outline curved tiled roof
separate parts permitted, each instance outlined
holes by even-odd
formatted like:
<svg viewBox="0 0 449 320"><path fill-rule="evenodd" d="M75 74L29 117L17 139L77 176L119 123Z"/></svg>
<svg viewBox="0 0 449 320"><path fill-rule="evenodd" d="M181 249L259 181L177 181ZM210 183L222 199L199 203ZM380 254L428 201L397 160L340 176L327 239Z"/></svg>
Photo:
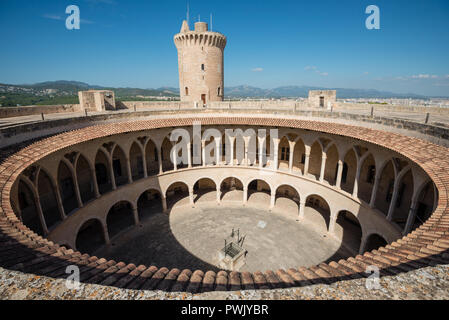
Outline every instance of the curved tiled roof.
<svg viewBox="0 0 449 320"><path fill-rule="evenodd" d="M0 218L0 267L52 277L65 277L65 266L76 265L80 266L81 282L94 283L132 289L157 289L169 291L183 291L196 292L218 290L262 289L292 287L316 283L329 283L342 280L369 276L364 273L368 265L379 266L381 275L392 275L431 265L449 263L449 211L448 207L449 193L449 149L418 139L393 133L353 126L324 122L290 119L277 119L250 117L211 117L168 118L98 125L64 133L37 141L6 158L0 165L0 189L1 195ZM93 139L129 132L159 128L192 125L194 121L200 121L204 125L244 125L286 127L312 130L359 139L398 152L420 166L434 182L438 192L438 206L428 220L417 229L400 239L382 248L343 260L330 262L307 268L303 267L263 272L236 272L169 269L152 266L137 266L84 254L67 249L39 236L23 225L13 212L10 201L10 193L14 182L25 168L42 158L58 150Z"/></svg>

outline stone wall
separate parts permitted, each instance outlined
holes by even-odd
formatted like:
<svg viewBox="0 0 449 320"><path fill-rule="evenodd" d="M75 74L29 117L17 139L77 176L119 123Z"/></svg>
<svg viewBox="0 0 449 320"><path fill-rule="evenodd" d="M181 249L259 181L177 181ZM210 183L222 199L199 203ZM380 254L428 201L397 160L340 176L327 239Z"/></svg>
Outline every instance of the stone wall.
<svg viewBox="0 0 449 320"><path fill-rule="evenodd" d="M32 106L10 107L0 107L0 118L6 118L24 116L35 115L39 115L42 113L46 114L51 113L61 113L78 112L82 110L79 104L66 104L64 105L52 105Z"/></svg>

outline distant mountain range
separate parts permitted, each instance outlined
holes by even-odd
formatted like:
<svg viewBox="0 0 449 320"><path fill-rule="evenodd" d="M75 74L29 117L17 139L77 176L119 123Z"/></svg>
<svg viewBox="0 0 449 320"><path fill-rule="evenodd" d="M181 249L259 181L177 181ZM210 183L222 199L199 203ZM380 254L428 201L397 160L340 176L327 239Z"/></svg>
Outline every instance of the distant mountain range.
<svg viewBox="0 0 449 320"><path fill-rule="evenodd" d="M306 86L284 86L271 89L263 89L246 85L225 87L225 97L230 98L277 98L288 97L292 98L299 97L308 97L308 90L320 90L333 89L337 90L337 98L347 99L354 98L408 98L423 99L430 98L425 96L411 93L406 93L402 94L372 89L329 88ZM16 85L0 84L0 93L4 92L15 93L29 93L50 94L58 96L63 95L76 95L79 90L99 89L107 89L114 90L117 98L125 97L148 96L179 96L179 88L167 87L163 87L155 89L127 88L118 88L106 87L98 85L91 85L83 82L59 80L61 81L52 81L33 84ZM8 91L4 91L8 88L9 87Z"/></svg>

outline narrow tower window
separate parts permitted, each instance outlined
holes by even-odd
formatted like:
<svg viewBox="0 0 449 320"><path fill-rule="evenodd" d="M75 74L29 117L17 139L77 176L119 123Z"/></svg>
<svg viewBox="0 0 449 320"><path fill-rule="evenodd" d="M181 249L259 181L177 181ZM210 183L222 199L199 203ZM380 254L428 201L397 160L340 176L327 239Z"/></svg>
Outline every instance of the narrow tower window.
<svg viewBox="0 0 449 320"><path fill-rule="evenodd" d="M204 71L205 70L205 66L203 63L201 66L201 70Z"/></svg>
<svg viewBox="0 0 449 320"><path fill-rule="evenodd" d="M221 89L222 88L218 87L217 94L219 97L221 94Z"/></svg>
<svg viewBox="0 0 449 320"><path fill-rule="evenodd" d="M185 95L188 96L189 94L188 87L185 87Z"/></svg>

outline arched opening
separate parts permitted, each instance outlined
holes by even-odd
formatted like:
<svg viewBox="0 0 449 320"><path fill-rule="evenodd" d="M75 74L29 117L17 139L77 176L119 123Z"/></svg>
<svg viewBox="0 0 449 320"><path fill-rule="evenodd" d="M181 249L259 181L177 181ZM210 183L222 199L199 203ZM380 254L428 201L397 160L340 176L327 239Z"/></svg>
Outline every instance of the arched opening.
<svg viewBox="0 0 449 320"><path fill-rule="evenodd" d="M127 183L128 183L127 162L127 160L125 154L121 148L120 146L116 145L113 152L112 159L113 169L116 185L118 187Z"/></svg>
<svg viewBox="0 0 449 320"><path fill-rule="evenodd" d="M271 145L272 147L273 143L271 140L271 137L268 133L262 145L265 150L261 150L258 152L262 152L263 166L264 167L271 167L269 166L273 163L273 159L271 157L271 156L274 151L275 150L271 150Z"/></svg>
<svg viewBox="0 0 449 320"><path fill-rule="evenodd" d="M369 156L365 158L362 164L360 175L358 183L359 188L358 189L358 198L368 203L370 202L372 192L375 180L376 173L376 169L374 157L370 154Z"/></svg>
<svg viewBox="0 0 449 320"><path fill-rule="evenodd" d="M315 177L315 179L319 179L320 175L321 168L322 150L321 146L317 141L312 144L312 146L310 152L309 164L309 168L308 172L310 176L311 175Z"/></svg>
<svg viewBox="0 0 449 320"><path fill-rule="evenodd" d="M138 208L139 220L141 221L152 216L152 215L156 213L163 212L162 202L161 195L159 191L154 189L149 189L142 193L138 200L137 204Z"/></svg>
<svg viewBox="0 0 449 320"><path fill-rule="evenodd" d="M36 200L32 192L25 182L21 181L20 179L18 189L18 200L23 224L39 235L44 236L43 230L38 214L36 206Z"/></svg>
<svg viewBox="0 0 449 320"><path fill-rule="evenodd" d="M275 200L275 210L285 213L294 217L297 217L299 213L300 198L299 194L296 189L288 185L281 185L276 189Z"/></svg>
<svg viewBox="0 0 449 320"><path fill-rule="evenodd" d="M295 145L294 149L293 162L293 171L304 173L305 156L305 146L303 140L299 138Z"/></svg>
<svg viewBox="0 0 449 320"><path fill-rule="evenodd" d="M365 248L364 252L366 252L379 249L379 248L384 246L388 244L386 240L381 236L377 234L371 234L367 239L366 241Z"/></svg>
<svg viewBox="0 0 449 320"><path fill-rule="evenodd" d="M328 148L326 152L326 160L324 176L324 180L328 182L331 186L336 184L336 168L338 168L338 164L339 156L337 148L335 144L334 144Z"/></svg>
<svg viewBox="0 0 449 320"><path fill-rule="evenodd" d="M354 184L357 168L357 159L355 153L355 151L351 148L346 154L344 160L342 176L341 183L341 189L351 194L352 194L354 186Z"/></svg>
<svg viewBox="0 0 449 320"><path fill-rule="evenodd" d="M172 151L173 145L173 143L167 138L166 137L163 141L162 145L161 154L162 158L163 170L164 172L174 170L174 165L172 161L171 162L171 157L170 155Z"/></svg>
<svg viewBox="0 0 449 320"><path fill-rule="evenodd" d="M79 230L76 239L76 249L81 252L91 254L105 244L105 237L103 227L101 223L98 219L91 219L83 223L83 224Z"/></svg>
<svg viewBox="0 0 449 320"><path fill-rule="evenodd" d="M435 198L434 185L432 181L429 181L423 188L420 192L417 198L416 210L416 214L411 230L412 231L419 227L422 224L430 217L434 209Z"/></svg>
<svg viewBox="0 0 449 320"><path fill-rule="evenodd" d="M394 163L390 160L385 166L382 171L380 178L377 192L376 196L375 207L386 215L388 214L389 206L390 202L392 198L394 185L395 181L395 174L393 164Z"/></svg>
<svg viewBox="0 0 449 320"><path fill-rule="evenodd" d="M195 203L201 200L202 201L216 201L217 197L216 192L216 186L215 182L211 179L207 178L202 178L195 183L193 188L194 196L194 201Z"/></svg>
<svg viewBox="0 0 449 320"><path fill-rule="evenodd" d="M243 185L241 181L237 178L233 177L229 177L225 179L221 183L220 187L221 193L221 200L224 201L234 201L241 202L243 198Z"/></svg>
<svg viewBox="0 0 449 320"><path fill-rule="evenodd" d="M137 143L138 142L134 142L131 147L129 155L131 170L132 177L134 182L135 181L141 179L144 177L144 166L142 153L141 149Z"/></svg>
<svg viewBox="0 0 449 320"><path fill-rule="evenodd" d="M38 193L41 206L47 227L49 229L57 223L61 221L61 214L58 207L55 194L53 185L49 177L46 172L41 169L39 173L38 182Z"/></svg>
<svg viewBox="0 0 449 320"><path fill-rule="evenodd" d="M95 160L95 172L97 180L97 182L100 194L104 194L112 190L112 185L110 177L110 170L109 162L106 156L103 151L99 150L97 153Z"/></svg>
<svg viewBox="0 0 449 320"><path fill-rule="evenodd" d="M192 139L190 147L192 160L192 167L201 166L202 162L202 156L201 151L202 153L201 144L201 138L199 135L195 135Z"/></svg>
<svg viewBox="0 0 449 320"><path fill-rule="evenodd" d="M166 193L167 208L170 209L174 208L176 206L188 205L189 203L189 190L187 184L186 184L182 182L176 182L172 184L171 184L167 190Z"/></svg>
<svg viewBox="0 0 449 320"><path fill-rule="evenodd" d="M58 172L58 181L60 192L62 202L64 210L67 215L74 210L78 208L78 203L75 192L75 187L71 172L65 163L61 161L59 165Z"/></svg>
<svg viewBox="0 0 449 320"><path fill-rule="evenodd" d="M106 221L107 221L107 227L108 233L110 238L112 238L121 232L125 230L134 225L134 220L132 207L130 203L126 201L120 201L112 206L108 213Z"/></svg>
<svg viewBox="0 0 449 320"><path fill-rule="evenodd" d="M334 231L334 235L341 239L343 245L354 254L358 254L360 248L362 236L362 229L360 224L356 216L350 212L346 210L341 210L337 215L336 223Z"/></svg>
<svg viewBox="0 0 449 320"><path fill-rule="evenodd" d="M77 161L76 170L77 179L81 197L83 204L95 198L95 196L92 173L91 174L91 169L86 159L81 155L80 155Z"/></svg>
<svg viewBox="0 0 449 320"><path fill-rule="evenodd" d="M240 165L244 163L245 151L245 142L242 136L243 135L236 135L236 137L234 141L234 164L236 165Z"/></svg>
<svg viewBox="0 0 449 320"><path fill-rule="evenodd" d="M259 144L257 134L256 135L252 135L249 137L248 144L248 153L247 151L248 165L251 166L256 166L258 165L259 155L258 150L259 148Z"/></svg>
<svg viewBox="0 0 449 320"><path fill-rule="evenodd" d="M158 175L159 171L158 152L155 143L151 140L149 140L146 145L145 150L145 156L148 176Z"/></svg>
<svg viewBox="0 0 449 320"><path fill-rule="evenodd" d="M248 184L248 200L247 198L248 203L255 205L262 206L265 208L268 208L270 204L271 193L271 189L267 182L263 181L264 180L255 179Z"/></svg>
<svg viewBox="0 0 449 320"><path fill-rule="evenodd" d="M321 196L315 195L309 195L306 199L306 204L304 214L305 219L313 223L317 226L317 231L320 232L325 233L329 230L330 220L330 208L328 204Z"/></svg>
<svg viewBox="0 0 449 320"><path fill-rule="evenodd" d="M392 218L391 222L394 222L402 228L400 229L404 229L410 210L413 193L414 187L413 175L410 169L402 178L399 182L396 203L393 209Z"/></svg>
<svg viewBox="0 0 449 320"><path fill-rule="evenodd" d="M205 148L204 155L205 153L205 165L212 165L216 164L216 158L215 154L216 150L216 143L215 138L214 136L210 136L208 141L207 139L204 144Z"/></svg>
<svg viewBox="0 0 449 320"><path fill-rule="evenodd" d="M278 158L278 169L281 170L288 171L289 167L290 149L289 144L289 140L284 135L280 141L279 145Z"/></svg>

